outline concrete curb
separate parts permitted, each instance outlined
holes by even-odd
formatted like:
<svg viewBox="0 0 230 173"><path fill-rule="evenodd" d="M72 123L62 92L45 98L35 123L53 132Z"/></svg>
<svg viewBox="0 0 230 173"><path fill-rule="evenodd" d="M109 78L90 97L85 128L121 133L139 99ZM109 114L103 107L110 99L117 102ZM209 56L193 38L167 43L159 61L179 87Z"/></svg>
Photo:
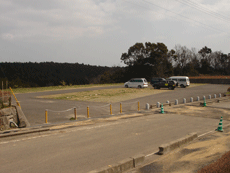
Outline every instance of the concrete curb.
<svg viewBox="0 0 230 173"><path fill-rule="evenodd" d="M14 132L12 131L8 133L1 134L0 137L0 138L7 137L15 136L20 135L28 134L33 133L37 133L41 132L48 131L51 129L49 128L44 128L40 129L35 129L31 130L19 131Z"/></svg>
<svg viewBox="0 0 230 173"><path fill-rule="evenodd" d="M125 159L116 164L111 165L104 167L103 167L100 169L94 170L87 173L120 173L134 168L138 166L139 165L140 165L144 162L145 156L140 154L138 155L136 155L136 156Z"/></svg>
<svg viewBox="0 0 230 173"><path fill-rule="evenodd" d="M171 151L180 147L181 146L190 142L199 136L197 136L197 133L196 133L192 133L183 138L181 138L175 141L171 142L167 144L164 144L159 147L159 151L158 154L161 155L165 154Z"/></svg>

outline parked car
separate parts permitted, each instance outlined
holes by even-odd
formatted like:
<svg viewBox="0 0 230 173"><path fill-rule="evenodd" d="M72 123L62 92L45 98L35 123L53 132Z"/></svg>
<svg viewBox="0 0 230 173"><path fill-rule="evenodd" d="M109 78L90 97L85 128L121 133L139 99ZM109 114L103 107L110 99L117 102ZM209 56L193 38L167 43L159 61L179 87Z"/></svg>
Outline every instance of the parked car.
<svg viewBox="0 0 230 173"><path fill-rule="evenodd" d="M175 82L173 83L177 86L175 87L178 87L178 82L174 80L167 78L166 81L170 81Z"/></svg>
<svg viewBox="0 0 230 173"><path fill-rule="evenodd" d="M151 86L152 85L155 83L157 83L161 81L166 81L166 79L164 78L157 77L153 77L150 82Z"/></svg>
<svg viewBox="0 0 230 173"><path fill-rule="evenodd" d="M186 88L184 87L190 86L190 82L189 77L185 76L172 76L168 78L168 80L172 80L177 82L178 83L178 87L179 86L182 88Z"/></svg>
<svg viewBox="0 0 230 173"><path fill-rule="evenodd" d="M169 81L164 80L157 82L151 85L155 88L153 89L167 88L171 90L174 90L176 86L175 82L173 81Z"/></svg>
<svg viewBox="0 0 230 173"><path fill-rule="evenodd" d="M148 87L148 83L146 79L144 78L133 78L131 79L124 84L125 87L127 88L131 87L129 88L147 88Z"/></svg>

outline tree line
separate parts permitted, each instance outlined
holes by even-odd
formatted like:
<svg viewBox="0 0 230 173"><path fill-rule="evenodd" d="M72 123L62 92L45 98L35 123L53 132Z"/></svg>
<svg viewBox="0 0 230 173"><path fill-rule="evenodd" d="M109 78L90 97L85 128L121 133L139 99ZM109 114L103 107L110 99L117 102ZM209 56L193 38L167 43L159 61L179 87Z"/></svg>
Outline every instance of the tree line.
<svg viewBox="0 0 230 173"><path fill-rule="evenodd" d="M197 51L195 48L189 49L186 46L176 45L174 49L168 50L167 46L163 43L154 43L146 42L145 44L141 43L137 43L130 47L127 52L121 54L120 60L127 66L123 67L109 67L95 66L76 63L64 63L46 62L36 63L29 62L25 63L15 62L14 63L4 62L0 63L0 77L1 81L8 81L10 87L39 87L48 86L69 85L109 83L117 83L124 82L132 78L145 78L149 81L153 77L162 77L166 78L173 75L177 76L181 75L186 76L197 76L201 74L214 75L230 75L230 54L225 54L220 51L213 52L211 49L206 46Z"/></svg>
<svg viewBox="0 0 230 173"><path fill-rule="evenodd" d="M101 75L108 71L113 71L120 67L109 67L95 66L76 63L62 63L48 62L34 63L30 62L24 63L17 62L13 63L6 62L4 63L0 63L0 81L8 81L9 86L13 88L20 87L42 87L47 86L70 85L78 85L83 84L100 83Z"/></svg>
<svg viewBox="0 0 230 173"><path fill-rule="evenodd" d="M225 54L219 51L212 52L211 48L205 46L199 50L194 49L196 48L188 49L186 46L176 45L174 49L168 50L167 46L163 43L154 43L146 42L145 44L141 43L137 43L130 47L126 53L122 53L120 60L127 66L113 73L106 72L103 76L106 79L103 81L117 81L118 77L123 82L135 77L140 77L145 78L149 81L153 77L162 77L166 78L173 75L178 76L199 76L200 74L211 75L230 75L230 54Z"/></svg>

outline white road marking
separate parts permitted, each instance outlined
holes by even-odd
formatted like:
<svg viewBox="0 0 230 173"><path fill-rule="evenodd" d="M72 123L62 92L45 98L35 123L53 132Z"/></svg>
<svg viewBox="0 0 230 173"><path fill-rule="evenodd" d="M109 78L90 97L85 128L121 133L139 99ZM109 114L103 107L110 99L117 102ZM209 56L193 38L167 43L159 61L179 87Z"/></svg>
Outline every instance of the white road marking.
<svg viewBox="0 0 230 173"><path fill-rule="evenodd" d="M155 152L149 154L144 157L147 157L152 156L153 155L159 151L155 151Z"/></svg>
<svg viewBox="0 0 230 173"><path fill-rule="evenodd" d="M198 138L213 132L216 130L211 130L213 131L210 131L206 133L199 135ZM155 152L149 154L144 157L147 157L151 156L158 152L159 151L155 151ZM227 125L226 126L226 127L230 126L230 124L229 124Z"/></svg>

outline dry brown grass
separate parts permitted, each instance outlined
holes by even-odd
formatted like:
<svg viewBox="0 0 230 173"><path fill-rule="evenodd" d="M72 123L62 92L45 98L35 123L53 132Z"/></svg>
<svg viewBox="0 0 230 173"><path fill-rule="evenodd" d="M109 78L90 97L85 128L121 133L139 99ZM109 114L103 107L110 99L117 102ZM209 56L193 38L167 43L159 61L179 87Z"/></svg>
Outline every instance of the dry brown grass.
<svg viewBox="0 0 230 173"><path fill-rule="evenodd" d="M163 92L173 92L173 90L164 89L158 90L156 90L152 88L139 89L135 88L114 88L116 89L111 89L97 90L89 91L77 92L65 94L61 94L45 96L39 97L42 98L60 99L71 100L85 101L102 102L111 102L109 103L123 101L132 99L146 96Z"/></svg>
<svg viewBox="0 0 230 173"><path fill-rule="evenodd" d="M165 92L173 92L173 90L168 90L167 88L163 89L144 88L145 89L131 88L112 88L114 89L94 90L90 91L76 92L65 94L60 94L44 96L40 96L39 98L59 99L70 100L84 101L103 102L107 102L111 103L123 101L137 98L146 96L160 93ZM194 84L189 87L199 86Z"/></svg>

